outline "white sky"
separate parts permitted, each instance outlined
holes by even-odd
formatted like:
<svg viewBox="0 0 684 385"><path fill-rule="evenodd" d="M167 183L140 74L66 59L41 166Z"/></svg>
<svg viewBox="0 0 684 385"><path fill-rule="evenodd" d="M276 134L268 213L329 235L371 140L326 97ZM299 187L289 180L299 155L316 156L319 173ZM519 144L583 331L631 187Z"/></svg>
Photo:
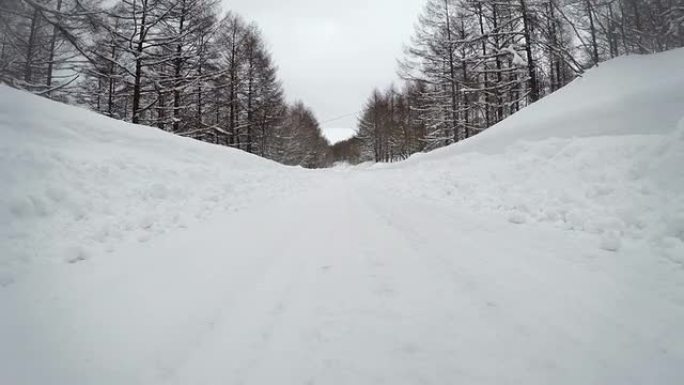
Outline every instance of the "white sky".
<svg viewBox="0 0 684 385"><path fill-rule="evenodd" d="M248 21L255 21L261 29L272 53L288 98L292 101L298 98L313 109L324 130L328 129L330 139L344 137L343 129L356 129L356 114L362 107L374 87L384 87L397 80L396 69L396 60L402 56L402 46L408 42L425 0L224 0L224 7L240 14ZM342 119L333 121L328 120L351 114Z"/></svg>

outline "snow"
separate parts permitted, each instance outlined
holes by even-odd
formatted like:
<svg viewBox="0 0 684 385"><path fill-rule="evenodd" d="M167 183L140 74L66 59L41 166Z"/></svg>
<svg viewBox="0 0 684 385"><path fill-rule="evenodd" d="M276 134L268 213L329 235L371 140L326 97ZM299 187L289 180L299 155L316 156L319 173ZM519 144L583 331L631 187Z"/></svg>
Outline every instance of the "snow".
<svg viewBox="0 0 684 385"><path fill-rule="evenodd" d="M530 221L551 223L561 228L601 235L600 248L617 249L622 238L648 242L660 247L666 244L674 247L666 247L669 258L682 260L684 209L684 162L684 76L680 69L684 59L684 50L680 49L656 55L623 57L600 66L556 93L538 102L479 135L457 145L413 157L406 162L382 169L394 180L390 192L404 196L408 195L467 206L475 210L494 213L502 212L511 223L520 224Z"/></svg>
<svg viewBox="0 0 684 385"><path fill-rule="evenodd" d="M613 238L624 237L658 243L667 238L683 240L681 223L684 216L684 178L680 165L684 164L684 142L679 131L660 135L626 135L617 139L613 136L588 137L571 139L558 138L532 142L523 141L510 145L503 153L485 154L470 152L455 155L448 159L439 154L439 161L432 161L429 155L421 157L421 162L382 169L385 177L392 182L388 194L436 200L448 204L456 204L484 212L495 213L502 212L510 222L520 224L531 221L550 223L560 228L598 234L611 233ZM430 172L417 172L425 169L428 163ZM671 253L676 254L682 251L678 248Z"/></svg>
<svg viewBox="0 0 684 385"><path fill-rule="evenodd" d="M610 251L618 251L621 245L620 234L615 231L611 231L603 234L600 245L603 250Z"/></svg>
<svg viewBox="0 0 684 385"><path fill-rule="evenodd" d="M527 65L527 61L521 57L517 50L516 50L514 46L506 46L508 47L504 47L501 51L509 54L512 56L512 62L515 66L522 67Z"/></svg>
<svg viewBox="0 0 684 385"><path fill-rule="evenodd" d="M164 233L191 226L218 212L239 210L253 200L260 200L297 191L299 182L284 174L281 166L254 156L162 133L157 129L126 124L84 110L55 103L0 86L0 174L5 184L0 199L0 237L4 251L0 263L0 285L5 285L35 263L76 262L115 251L120 244L132 241L146 242ZM277 183L279 189L272 189L265 181ZM291 169L290 173L296 174L304 171Z"/></svg>
<svg viewBox="0 0 684 385"><path fill-rule="evenodd" d="M655 55L621 57L602 64L588 72L551 96L544 98L495 126L459 145L439 149L429 154L430 159L436 160L453 154L474 151L482 153L499 153L518 141L540 141L551 138L564 138L568 139L603 136L650 135L671 133L683 117L684 95L684 77L681 70L684 54L680 48Z"/></svg>
<svg viewBox="0 0 684 385"><path fill-rule="evenodd" d="M679 384L684 376L684 178L684 80L684 49L654 56L621 58L601 65L564 89L466 142L391 165L336 168L319 172L288 168L233 150L175 137L151 128L129 125L0 86L0 251L0 384L448 384Z"/></svg>

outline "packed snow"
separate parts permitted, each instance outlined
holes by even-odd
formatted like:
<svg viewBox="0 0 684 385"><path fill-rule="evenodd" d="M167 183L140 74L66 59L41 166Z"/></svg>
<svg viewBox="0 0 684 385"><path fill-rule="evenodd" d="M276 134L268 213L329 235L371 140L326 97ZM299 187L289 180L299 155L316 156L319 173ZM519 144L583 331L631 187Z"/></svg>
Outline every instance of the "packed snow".
<svg viewBox="0 0 684 385"><path fill-rule="evenodd" d="M312 171L285 167L240 152L173 136L155 129L123 123L0 86L0 91L0 253L0 384L450 384L680 384L684 375L684 85L684 49L652 56L621 58L601 65L559 92L544 99L480 135L459 144L395 164Z"/></svg>

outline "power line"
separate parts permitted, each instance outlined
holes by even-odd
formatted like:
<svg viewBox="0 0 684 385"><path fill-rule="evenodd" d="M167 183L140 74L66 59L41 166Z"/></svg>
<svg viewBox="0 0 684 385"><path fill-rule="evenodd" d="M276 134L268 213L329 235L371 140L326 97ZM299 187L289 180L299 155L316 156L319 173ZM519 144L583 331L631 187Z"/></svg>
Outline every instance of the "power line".
<svg viewBox="0 0 684 385"><path fill-rule="evenodd" d="M340 120L346 118L350 116L356 116L359 114L359 110L355 112L343 115L330 119L321 122L318 124L324 124Z"/></svg>

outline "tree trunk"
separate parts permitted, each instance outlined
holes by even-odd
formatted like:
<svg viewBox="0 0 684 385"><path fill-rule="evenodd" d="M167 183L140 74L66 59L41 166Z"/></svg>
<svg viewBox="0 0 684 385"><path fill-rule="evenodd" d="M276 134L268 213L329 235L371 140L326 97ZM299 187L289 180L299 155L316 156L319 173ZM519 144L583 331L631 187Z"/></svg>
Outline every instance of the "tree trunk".
<svg viewBox="0 0 684 385"><path fill-rule="evenodd" d="M57 26L53 26L53 31L50 44L50 49L49 54L47 74L46 85L48 89L47 97L49 97L52 91L50 91L53 79L53 63L55 55L55 51L56 41L58 33L58 29ZM57 0L57 4L56 9L57 12L61 11L62 0ZM99 105L99 99L98 102Z"/></svg>
<svg viewBox="0 0 684 385"><path fill-rule="evenodd" d="M229 128L231 135L229 139L229 143L232 147L237 143L236 120L237 105L236 100L236 91L237 71L236 67L237 43L236 39L237 37L237 26L233 26L232 41L231 47L230 74L230 115Z"/></svg>
<svg viewBox="0 0 684 385"><path fill-rule="evenodd" d="M497 84L501 84L503 80L502 73L502 64L501 59L498 53L501 48L499 35L498 16L497 8L496 3L492 3L492 18L493 28L495 32L495 49L497 53L495 57L497 72ZM500 122L504 118L504 114L503 97L500 91L497 88L495 97L496 99L496 122Z"/></svg>
<svg viewBox="0 0 684 385"><path fill-rule="evenodd" d="M113 104L114 82L114 63L110 61L108 71L108 100L107 115L112 118L113 115ZM113 43L112 45L112 52L111 50L112 60L116 54L116 49Z"/></svg>
<svg viewBox="0 0 684 385"><path fill-rule="evenodd" d="M173 131L177 133L180 127L180 105L181 93L180 89L181 85L181 79L183 60L182 56L183 52L182 47L183 43L182 38L184 31L186 8L186 3L184 0L179 23L179 30L178 32L182 39L177 43L176 52L176 57L174 60L174 78L173 101Z"/></svg>
<svg viewBox="0 0 684 385"><path fill-rule="evenodd" d="M643 45L642 38L643 33L641 24L640 13L636 0L631 0L631 4L633 9L634 15L635 24L636 32L636 42L638 49L641 54L645 54L648 52Z"/></svg>
<svg viewBox="0 0 684 385"><path fill-rule="evenodd" d="M463 127L464 139L470 138L470 130L469 123L470 125L469 112L470 108L469 103L469 97L467 89L468 79L467 64L465 60L467 54L464 47L462 50L463 61L462 62L462 70L463 80L464 86L462 90L463 94ZM461 19L461 39L465 41L466 37L465 32L465 26L464 21L465 20Z"/></svg>
<svg viewBox="0 0 684 385"><path fill-rule="evenodd" d="M458 110L457 95L455 66L454 59L454 50L452 38L448 0L444 0L445 8L446 27L448 48L448 63L450 79L449 85L450 87L451 115L453 134L453 141L458 143L459 139L457 124L458 118L457 114Z"/></svg>
<svg viewBox="0 0 684 385"><path fill-rule="evenodd" d="M590 33L592 41L592 58L594 66L598 65L599 61L598 44L597 46L596 30L594 22L593 9L592 10L591 0L585 0L586 7L586 11L588 15L590 24Z"/></svg>
<svg viewBox="0 0 684 385"><path fill-rule="evenodd" d="M39 27L40 21L40 13L37 7L36 9L35 7L31 21L30 32L29 38L27 43L26 60L24 68L24 81L29 84L32 82L32 71L33 57L35 52L36 38L37 31Z"/></svg>
<svg viewBox="0 0 684 385"><path fill-rule="evenodd" d="M487 55L485 33L484 29L483 10L482 3L478 1L477 5L478 9L478 15L479 25L481 36L482 41L481 43L482 57L486 59ZM491 126L490 109L488 104L489 98L487 94L488 90L484 92L485 104L484 108L485 116L485 123L484 128ZM483 83L482 85L484 89L489 89L489 79L487 71L488 67L486 61L484 64L485 70L483 74Z"/></svg>
<svg viewBox="0 0 684 385"><path fill-rule="evenodd" d="M142 5L142 11L140 28L137 45L136 46L135 70L133 94L132 117L132 122L136 124L140 122L140 112L141 94L142 72L142 55L144 48L144 42L146 35L146 21L148 9L148 0L143 0Z"/></svg>
<svg viewBox="0 0 684 385"><path fill-rule="evenodd" d="M531 28L529 11L527 8L526 0L520 0L524 32L525 45L529 82L529 86L530 90L529 95L530 103L533 103L539 99L539 91L536 73L536 67L532 51Z"/></svg>

